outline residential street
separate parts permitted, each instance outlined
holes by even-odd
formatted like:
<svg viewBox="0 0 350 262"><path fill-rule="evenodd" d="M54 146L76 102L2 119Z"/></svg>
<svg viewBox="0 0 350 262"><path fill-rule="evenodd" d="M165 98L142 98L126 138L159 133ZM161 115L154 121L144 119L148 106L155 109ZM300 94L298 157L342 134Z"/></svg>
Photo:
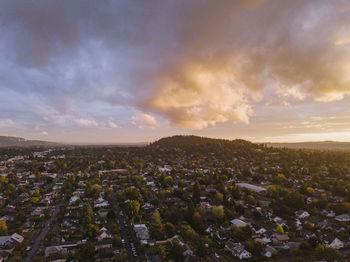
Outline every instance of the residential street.
<svg viewBox="0 0 350 262"><path fill-rule="evenodd" d="M43 221L41 224L42 228L40 232L36 237L36 238L32 240L33 245L32 243L31 249L24 260L24 262L30 262L34 259L33 258L39 249L43 241L49 232L50 231L50 227L52 223L59 213L63 205L64 205L65 199L62 199L53 212L49 220Z"/></svg>
<svg viewBox="0 0 350 262"><path fill-rule="evenodd" d="M127 261L132 262L138 262L139 260L138 258L133 255L133 253L131 245L132 242L130 241L129 232L130 228L128 222L123 215L120 214L121 209L120 209L118 201L114 198L113 205L113 209L115 213L116 217L116 221L118 225L120 233L122 239L124 239L125 243L123 243L124 247L126 248L128 257Z"/></svg>

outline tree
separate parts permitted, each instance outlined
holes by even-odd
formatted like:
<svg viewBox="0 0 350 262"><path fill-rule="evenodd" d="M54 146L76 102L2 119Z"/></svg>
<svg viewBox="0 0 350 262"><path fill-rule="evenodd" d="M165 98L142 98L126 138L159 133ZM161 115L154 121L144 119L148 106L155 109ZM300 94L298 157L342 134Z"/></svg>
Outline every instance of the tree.
<svg viewBox="0 0 350 262"><path fill-rule="evenodd" d="M94 261L95 249L95 247L93 243L89 241L89 242L86 243L79 246L78 254L79 258L79 261Z"/></svg>
<svg viewBox="0 0 350 262"><path fill-rule="evenodd" d="M41 190L37 189L33 192L32 196L35 197L40 197L40 191Z"/></svg>
<svg viewBox="0 0 350 262"><path fill-rule="evenodd" d="M200 200L201 189L200 185L198 181L196 181L196 182L193 189L193 196L192 198L195 203L198 203Z"/></svg>
<svg viewBox="0 0 350 262"><path fill-rule="evenodd" d="M177 262L177 261L181 262L179 261L184 261L183 258L183 254L184 250L182 246L177 242L175 242L173 246L172 246L170 250L170 254L169 254L171 258L175 260Z"/></svg>
<svg viewBox="0 0 350 262"><path fill-rule="evenodd" d="M285 175L280 173L279 173L275 179L274 180L276 183L281 184L287 184L288 181Z"/></svg>
<svg viewBox="0 0 350 262"><path fill-rule="evenodd" d="M98 195L101 191L102 189L101 185L97 184L94 184L91 188L91 194L94 196L98 196Z"/></svg>
<svg viewBox="0 0 350 262"><path fill-rule="evenodd" d="M93 238L97 236L100 230L98 226L94 224L89 224L87 227L88 236L91 238Z"/></svg>
<svg viewBox="0 0 350 262"><path fill-rule="evenodd" d="M115 216L116 217L114 212L115 211L111 210L107 213L107 219L110 220L115 220Z"/></svg>
<svg viewBox="0 0 350 262"><path fill-rule="evenodd" d="M93 222L93 211L90 203L88 202L86 202L83 209L83 215L82 219L84 224L86 225L94 223Z"/></svg>
<svg viewBox="0 0 350 262"><path fill-rule="evenodd" d="M125 190L125 194L127 198L131 200L135 200L142 201L142 197L140 193L136 188L129 187Z"/></svg>
<svg viewBox="0 0 350 262"><path fill-rule="evenodd" d="M173 183L173 178L170 176L166 176L163 181L163 185L166 187L171 186Z"/></svg>
<svg viewBox="0 0 350 262"><path fill-rule="evenodd" d="M199 212L195 212L193 215L192 219L193 225L193 227L197 229L197 230L202 228L202 218Z"/></svg>
<svg viewBox="0 0 350 262"><path fill-rule="evenodd" d="M219 204L221 204L223 202L224 196L222 193L218 192L215 197L215 200L214 201Z"/></svg>
<svg viewBox="0 0 350 262"><path fill-rule="evenodd" d="M176 228L171 222L167 222L165 225L165 229L167 233L168 236L173 236L176 232Z"/></svg>
<svg viewBox="0 0 350 262"><path fill-rule="evenodd" d="M331 247L326 247L320 244L319 245L315 250L315 252L317 259L323 259L323 258L330 262L337 261L339 261L341 257L340 253L338 250Z"/></svg>
<svg viewBox="0 0 350 262"><path fill-rule="evenodd" d="M35 257L34 255L33 262L44 262L45 260L45 258L43 256L37 255Z"/></svg>
<svg viewBox="0 0 350 262"><path fill-rule="evenodd" d="M245 201L249 204L253 205L255 203L255 199L254 196L250 195L248 195L245 197Z"/></svg>
<svg viewBox="0 0 350 262"><path fill-rule="evenodd" d="M276 233L279 234L284 234L284 230L282 226L279 224L278 224L276 228Z"/></svg>
<svg viewBox="0 0 350 262"><path fill-rule="evenodd" d="M212 208L212 214L214 218L217 222L221 221L224 217L224 210L223 206L215 206L213 207Z"/></svg>
<svg viewBox="0 0 350 262"><path fill-rule="evenodd" d="M190 241L194 242L198 241L199 237L199 236L195 230L189 225L184 225L186 226L182 226L181 230L183 235L185 239Z"/></svg>
<svg viewBox="0 0 350 262"><path fill-rule="evenodd" d="M306 190L308 194L308 195L312 195L316 192L315 191L312 187L307 187Z"/></svg>
<svg viewBox="0 0 350 262"><path fill-rule="evenodd" d="M157 252L162 259L165 259L166 257L166 251L165 247L164 247L160 245L157 247Z"/></svg>
<svg viewBox="0 0 350 262"><path fill-rule="evenodd" d="M30 200L31 203L34 204L38 203L40 199L37 197L31 197Z"/></svg>
<svg viewBox="0 0 350 262"><path fill-rule="evenodd" d="M324 252L324 257L327 261L331 262L336 261L340 261L341 257L340 253L337 249L330 247L325 247Z"/></svg>
<svg viewBox="0 0 350 262"><path fill-rule="evenodd" d="M236 199L240 199L241 197L242 192L242 188L236 185L234 186L233 187L231 191L232 196Z"/></svg>
<svg viewBox="0 0 350 262"><path fill-rule="evenodd" d="M163 226L162 223L160 215L158 209L156 209L153 214L152 219L152 230L154 235L156 239L162 239L164 234Z"/></svg>
<svg viewBox="0 0 350 262"><path fill-rule="evenodd" d="M0 221L0 236L3 236L8 235L8 230L7 226L6 221Z"/></svg>
<svg viewBox="0 0 350 262"><path fill-rule="evenodd" d="M132 217L137 215L140 209L140 203L136 200L130 200L127 205L127 211L129 215L130 216Z"/></svg>

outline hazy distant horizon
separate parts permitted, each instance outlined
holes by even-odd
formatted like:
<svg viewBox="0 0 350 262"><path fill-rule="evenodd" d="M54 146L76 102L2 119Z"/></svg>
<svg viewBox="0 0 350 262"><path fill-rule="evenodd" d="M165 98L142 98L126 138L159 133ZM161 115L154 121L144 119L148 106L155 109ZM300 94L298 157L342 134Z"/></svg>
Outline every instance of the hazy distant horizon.
<svg viewBox="0 0 350 262"><path fill-rule="evenodd" d="M62 141L46 140L42 140L43 141L52 142L61 144L74 145L129 145L146 145L168 136L163 136L165 137L160 137L147 141L109 141L105 142L91 141ZM326 140L319 140L299 141L288 142L286 141L280 141L276 142L270 141L256 141L243 138L239 137L235 138L213 137L208 136L204 136L204 137L216 139L227 139L229 140L242 139L258 144L296 144L319 143L350 143L350 141L346 141ZM41 139L33 139L26 137L21 137L19 138L23 138L27 140L39 140ZM0 137L5 136L14 137L16 136L4 135L0 134ZM189 136L194 134L188 134ZM180 135L184 135L182 134L177 134Z"/></svg>

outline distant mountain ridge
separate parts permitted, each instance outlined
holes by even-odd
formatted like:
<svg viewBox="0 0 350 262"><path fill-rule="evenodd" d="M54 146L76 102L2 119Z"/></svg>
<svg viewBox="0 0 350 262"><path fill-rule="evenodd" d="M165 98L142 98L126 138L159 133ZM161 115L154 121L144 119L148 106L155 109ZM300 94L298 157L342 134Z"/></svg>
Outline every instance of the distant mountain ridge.
<svg viewBox="0 0 350 262"><path fill-rule="evenodd" d="M28 140L24 138L19 137L5 136L0 136L0 147L21 147L40 146L58 146L61 144L52 142L37 140Z"/></svg>

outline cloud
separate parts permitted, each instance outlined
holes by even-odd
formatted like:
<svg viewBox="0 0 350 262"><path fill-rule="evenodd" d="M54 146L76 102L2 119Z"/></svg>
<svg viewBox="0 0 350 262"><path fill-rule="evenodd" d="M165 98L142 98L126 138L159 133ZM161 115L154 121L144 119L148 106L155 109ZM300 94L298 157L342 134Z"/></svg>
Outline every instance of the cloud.
<svg viewBox="0 0 350 262"><path fill-rule="evenodd" d="M75 123L81 126L90 127L101 127L115 129L119 128L119 127L115 122L111 120L103 121L99 121L99 122L93 119L79 118L77 119L75 119ZM65 124L67 124L66 119L64 123ZM67 118L70 119L72 119L72 117Z"/></svg>
<svg viewBox="0 0 350 262"><path fill-rule="evenodd" d="M244 88L235 78L234 72L227 72L211 66L206 67L202 65L187 66L181 69L177 75L181 75L181 78L174 79L170 77L162 79L159 84L160 88L150 102L151 108L164 115L176 124L184 128L196 129L200 129L215 125L218 122L225 122L229 121L235 123L239 122L248 123L249 118L252 114L252 109L248 102L244 92Z"/></svg>
<svg viewBox="0 0 350 262"><path fill-rule="evenodd" d="M203 1L198 10L191 10L181 20L182 25L173 40L181 43L178 48L168 53L160 68L147 76L157 88L151 90L151 96L146 108L160 114L182 128L202 129L221 122L248 123L253 113L255 101L259 101L267 87L273 87L282 100L281 105L290 105L303 100L310 95L315 101L330 102L340 100L350 93L350 46L342 43L335 47L334 42L341 34L350 35L349 25L350 19L347 12L342 11L343 1L336 1L330 5L328 1L264 1L252 3L248 6L239 5L237 1L213 7L210 2Z"/></svg>
<svg viewBox="0 0 350 262"><path fill-rule="evenodd" d="M106 127L112 128L116 128L114 129L119 128L119 126L111 120L108 120L106 124L108 126Z"/></svg>
<svg viewBox="0 0 350 262"><path fill-rule="evenodd" d="M41 134L40 135L44 136L48 136L48 132L47 131L43 131L39 133Z"/></svg>
<svg viewBox="0 0 350 262"><path fill-rule="evenodd" d="M77 119L76 122L78 124L82 126L91 127L96 127L100 125L94 120L79 118L81 119Z"/></svg>
<svg viewBox="0 0 350 262"><path fill-rule="evenodd" d="M13 127L15 126L15 122L13 120L9 119L0 119L0 128L6 128Z"/></svg>
<svg viewBox="0 0 350 262"><path fill-rule="evenodd" d="M250 123L267 88L272 88L282 101L279 105L340 101L350 94L350 18L346 1L338 0L283 1L277 0L239 0L235 1L217 0L137 1L110 1L103 4L96 1L81 0L73 1L29 1L3 0L0 12L0 27L3 35L0 44L0 88L23 97L36 96L37 107L54 114L56 119L46 115L46 120L54 123L72 121L81 126L117 128L116 124L110 120L114 113L109 115L105 107L92 116L88 105L105 104L130 112L125 121L134 110L144 112L135 117L141 127L160 127L155 118L164 119L181 128L202 129L222 123ZM17 117L17 107L21 106L24 113L29 107L33 114L40 115L33 106L28 107L28 102L22 101L20 105L13 105L13 118ZM98 120L84 119L84 115L89 115Z"/></svg>
<svg viewBox="0 0 350 262"><path fill-rule="evenodd" d="M153 129L157 127L159 127L159 125L156 120L154 116L145 113L139 112L135 115L132 117L134 124L138 125L138 127L142 129L146 128L150 128Z"/></svg>

